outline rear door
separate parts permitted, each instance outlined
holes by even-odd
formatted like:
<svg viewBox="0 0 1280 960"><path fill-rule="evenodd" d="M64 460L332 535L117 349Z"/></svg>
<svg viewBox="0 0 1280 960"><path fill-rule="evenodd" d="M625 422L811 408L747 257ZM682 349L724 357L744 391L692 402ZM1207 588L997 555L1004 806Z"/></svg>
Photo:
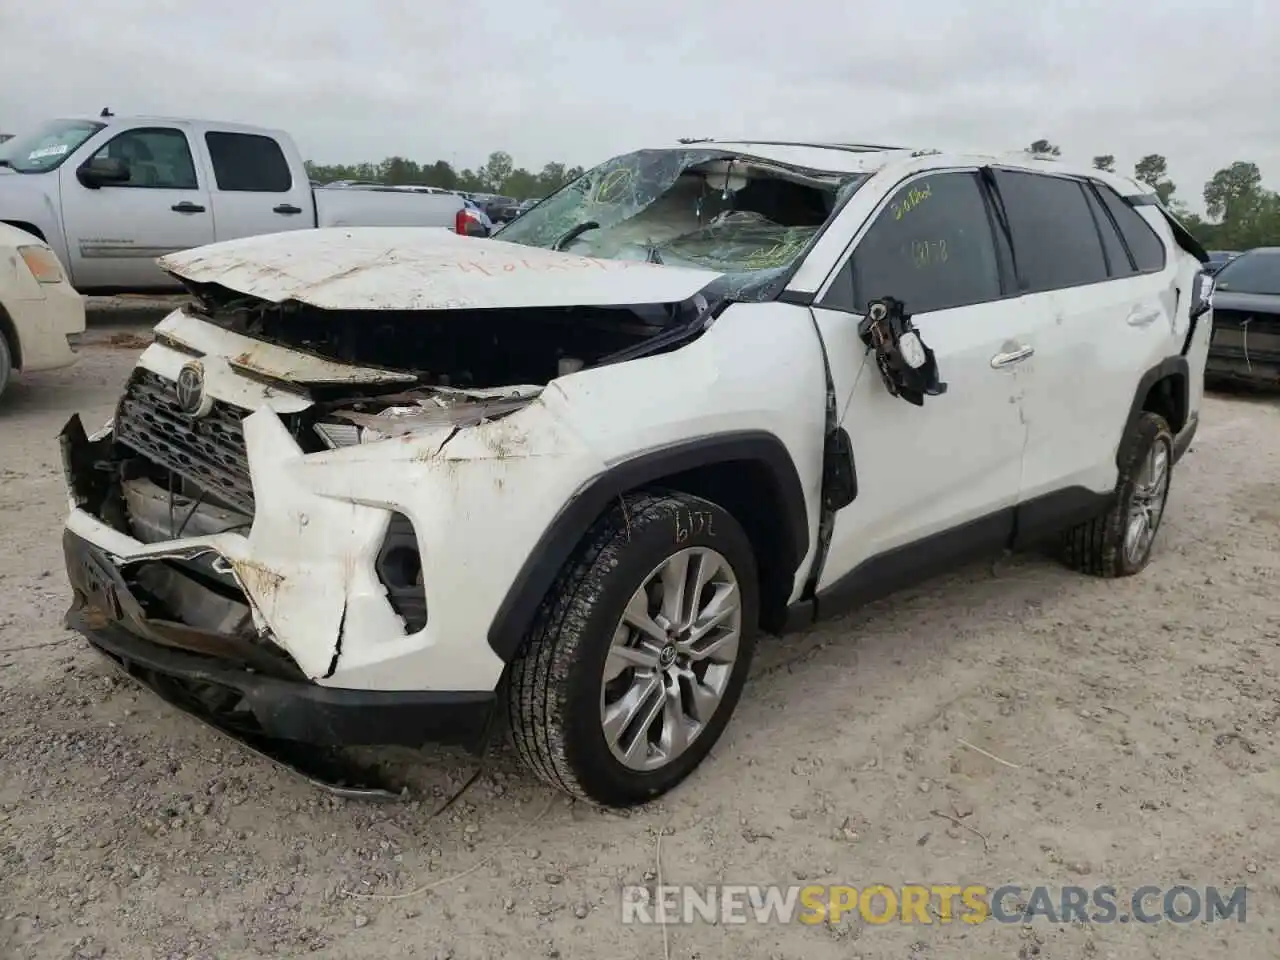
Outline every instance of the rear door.
<svg viewBox="0 0 1280 960"><path fill-rule="evenodd" d="M119 131L96 150L93 157L121 159L129 169L131 178L127 183L90 188L78 181L74 164L64 164L58 172L71 270L79 290L112 288L134 290L174 287L174 282L155 265L156 257L213 242L214 232L208 187L199 174L189 128L178 124L139 126Z"/></svg>
<svg viewBox="0 0 1280 960"><path fill-rule="evenodd" d="M1117 446L1142 374L1165 356L1173 335L1177 305L1176 260L1142 218L1105 187L1124 210L1112 212L1092 181L1023 170L994 169L994 181L1007 218L1026 317L1034 324L1027 343L1035 352L1025 365L1019 389L1029 432L1019 497L1023 503L1052 495L1068 498L1073 487L1101 493L1115 486ZM1042 517L1047 527L1058 524L1057 511L1070 505L1062 499ZM1125 224L1133 228L1132 246L1118 229L1115 217L1126 213ZM1029 511L1021 535L1032 537L1037 512Z"/></svg>
<svg viewBox="0 0 1280 960"><path fill-rule="evenodd" d="M211 195L214 210L216 234L219 241L314 227L314 203L310 181L294 174L302 165L290 163L285 148L277 138L265 134L210 128L202 134L213 180Z"/></svg>

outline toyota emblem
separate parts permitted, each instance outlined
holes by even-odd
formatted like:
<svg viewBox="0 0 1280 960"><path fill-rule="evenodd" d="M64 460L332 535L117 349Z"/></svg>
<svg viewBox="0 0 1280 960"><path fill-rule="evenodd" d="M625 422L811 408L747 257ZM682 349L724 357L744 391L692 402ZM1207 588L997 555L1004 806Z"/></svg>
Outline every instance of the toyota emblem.
<svg viewBox="0 0 1280 960"><path fill-rule="evenodd" d="M179 410L185 415L194 419L207 415L212 406L212 399L207 396L205 389L203 367L199 362L193 361L185 364L179 372L175 386L176 399Z"/></svg>

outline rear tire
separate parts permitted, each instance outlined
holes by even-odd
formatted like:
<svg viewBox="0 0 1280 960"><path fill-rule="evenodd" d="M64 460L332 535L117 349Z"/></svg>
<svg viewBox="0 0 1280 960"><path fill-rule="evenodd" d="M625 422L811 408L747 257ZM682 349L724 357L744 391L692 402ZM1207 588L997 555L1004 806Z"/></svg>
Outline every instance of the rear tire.
<svg viewBox="0 0 1280 960"><path fill-rule="evenodd" d="M745 684L754 644L758 612L757 566L749 539L732 516L714 503L682 493L645 492L627 495L595 523L561 573L534 621L525 647L512 665L507 697L514 746L526 765L544 781L576 797L611 806L631 806L667 792L690 774L713 747L726 726Z"/></svg>
<svg viewBox="0 0 1280 960"><path fill-rule="evenodd" d="M1158 414L1143 411L1122 443L1123 452L1115 492L1105 513L1072 529L1064 535L1063 558L1067 565L1083 573L1106 578L1132 576L1147 567L1167 501L1173 464L1173 436L1167 421Z"/></svg>

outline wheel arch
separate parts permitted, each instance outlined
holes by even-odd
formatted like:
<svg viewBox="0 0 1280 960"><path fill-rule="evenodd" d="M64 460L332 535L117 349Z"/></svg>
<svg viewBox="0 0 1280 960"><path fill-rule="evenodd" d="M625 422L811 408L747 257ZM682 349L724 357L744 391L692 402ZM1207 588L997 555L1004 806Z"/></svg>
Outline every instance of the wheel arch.
<svg viewBox="0 0 1280 960"><path fill-rule="evenodd" d="M594 522L622 495L638 489L659 487L703 497L723 507L741 523L755 549L761 584L761 625L772 633L781 630L796 572L809 550L808 510L798 471L784 443L766 431L743 431L692 439L644 453L617 464L587 483L565 504L538 541L512 583L488 630L488 643L495 653L507 664L517 655L529 625L558 575Z"/></svg>
<svg viewBox="0 0 1280 960"><path fill-rule="evenodd" d="M0 220L1 222L13 227L31 234L36 237L41 241L47 243L48 239L39 227L29 222L17 220Z"/></svg>
<svg viewBox="0 0 1280 960"><path fill-rule="evenodd" d="M1168 358L1146 371L1139 380L1128 416L1117 447L1117 466L1121 462L1124 439L1130 435L1134 425L1143 412L1151 412L1159 414L1165 418L1175 436L1186 426L1189 418L1190 392L1190 370L1188 360L1181 355Z"/></svg>
<svg viewBox="0 0 1280 960"><path fill-rule="evenodd" d="M21 350L21 344L16 328L4 306L0 302L0 336L5 340L14 370L21 370L23 365Z"/></svg>

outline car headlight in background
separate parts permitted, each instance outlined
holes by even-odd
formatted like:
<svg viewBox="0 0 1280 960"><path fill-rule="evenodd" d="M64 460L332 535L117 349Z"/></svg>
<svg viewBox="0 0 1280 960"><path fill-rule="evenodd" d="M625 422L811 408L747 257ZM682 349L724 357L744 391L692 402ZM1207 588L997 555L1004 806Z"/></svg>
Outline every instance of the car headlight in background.
<svg viewBox="0 0 1280 960"><path fill-rule="evenodd" d="M49 284L58 284L64 282L65 276L60 263L51 249L46 246L28 245L16 249L34 278L40 283Z"/></svg>

